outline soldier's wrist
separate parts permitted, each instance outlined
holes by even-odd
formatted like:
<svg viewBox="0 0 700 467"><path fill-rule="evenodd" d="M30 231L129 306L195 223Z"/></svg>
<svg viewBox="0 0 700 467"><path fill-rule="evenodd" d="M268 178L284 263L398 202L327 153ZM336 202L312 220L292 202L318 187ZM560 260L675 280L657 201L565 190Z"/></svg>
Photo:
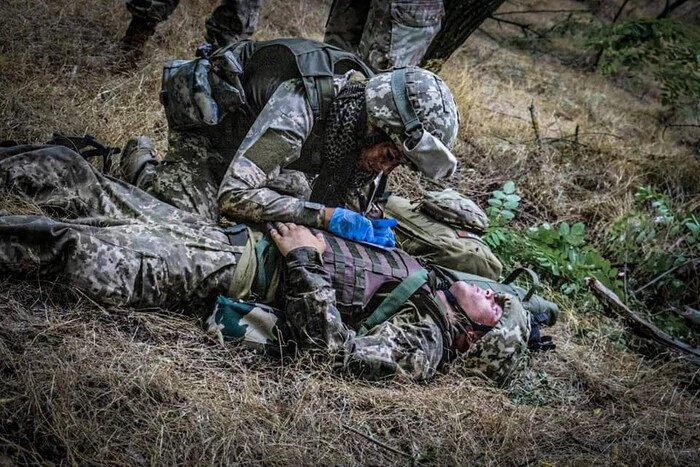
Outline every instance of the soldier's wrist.
<svg viewBox="0 0 700 467"><path fill-rule="evenodd" d="M327 230L330 223L330 220L333 215L335 208L324 207L324 216L323 227L326 231Z"/></svg>

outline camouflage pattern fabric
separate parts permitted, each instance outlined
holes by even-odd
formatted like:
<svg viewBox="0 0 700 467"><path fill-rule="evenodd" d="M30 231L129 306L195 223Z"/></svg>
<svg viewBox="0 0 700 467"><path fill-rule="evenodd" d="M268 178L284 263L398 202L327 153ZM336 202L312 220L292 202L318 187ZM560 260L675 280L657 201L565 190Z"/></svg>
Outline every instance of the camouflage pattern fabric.
<svg viewBox="0 0 700 467"><path fill-rule="evenodd" d="M334 0L326 25L324 41L330 44L355 53L376 72L387 71L395 67L418 65L441 26L441 22L444 15L443 0L394 0L390 1L370 0L359 1L343 0Z"/></svg>
<svg viewBox="0 0 700 467"><path fill-rule="evenodd" d="M420 205L420 209L431 217L441 221L479 233L485 232L488 227L488 218L484 211L472 200L465 197L455 190L450 188L447 188L441 191L425 191L424 198Z"/></svg>
<svg viewBox="0 0 700 467"><path fill-rule="evenodd" d="M451 150L456 140L459 123L459 115L457 107L451 92L443 80L433 73L416 67L409 67L406 73L406 89L408 99L424 129L440 140L447 148ZM368 120L383 130L392 138L400 149L406 137L403 121L396 106L391 88L391 73L381 73L370 78L366 87L366 95Z"/></svg>
<svg viewBox="0 0 700 467"><path fill-rule="evenodd" d="M444 222L439 221L421 211L408 200L404 198L392 195L388 199L384 210L387 216L397 219L399 223L395 230L397 245L409 254L419 257L433 264L437 264L448 268L497 280L502 272L502 266L500 262L490 249L478 236L467 231Z"/></svg>
<svg viewBox="0 0 700 467"><path fill-rule="evenodd" d="M96 302L141 308L164 307L190 313L201 313L205 302L211 307L216 295L236 295L229 288L242 247L232 247L223 229L193 214L175 208L132 186L102 175L78 154L63 146L19 146L0 149L0 194L16 196L34 203L50 216L0 215L0 272L16 276L57 278L67 285L79 289ZM317 251L301 248L287 255L283 302L276 304L285 314L301 345L317 349L324 356L333 358L339 368L369 378L380 378L395 375L416 379L430 379L441 362L444 342L439 326L415 306L406 306L390 321L371 330L368 336L360 338L343 321L335 303L335 294ZM249 336L268 336L275 325L266 320L268 333L245 332ZM243 325L249 326L254 314Z"/></svg>
<svg viewBox="0 0 700 467"><path fill-rule="evenodd" d="M222 228L206 222L197 216L163 203L134 187L102 175L78 154L63 146L19 146L0 149L0 193L17 196L39 207L47 216L6 215L0 217L0 271L19 276L58 278L69 286L78 288L95 301L113 305L126 305L138 308L165 307L191 313L201 312L204 304L220 294L227 293L241 247L232 247Z"/></svg>
<svg viewBox="0 0 700 467"><path fill-rule="evenodd" d="M529 314L515 296L504 294L496 297L498 302L502 304L504 311L503 315L495 327L475 342L462 360L462 368L469 371L478 371L499 384L504 384L518 366L521 359L527 352L527 345L531 329Z"/></svg>
<svg viewBox="0 0 700 467"><path fill-rule="evenodd" d="M289 325L294 331L299 346L317 350L326 358L330 357L338 370L348 372L367 379L379 379L394 377L416 380L431 379L444 361L445 349L451 341L434 319L420 307L408 301L391 319L374 327L365 336L357 337L355 324L345 323L343 310L336 306L336 292L332 289L328 273L324 270L322 257L316 250L305 248L292 250L286 257L284 315ZM250 339L256 336L270 336L269 331L254 332L246 328L246 337ZM280 346L279 341L266 340L265 344L273 348ZM364 310L368 316L372 310ZM241 324L251 325L249 321Z"/></svg>
<svg viewBox="0 0 700 467"><path fill-rule="evenodd" d="M159 165L149 164L144 167L136 182L138 187L159 199L180 209L196 214L206 221L217 222L219 217L219 208L216 202L216 197L219 181L216 176L216 168L223 166L222 157L216 149L212 147L208 139L194 131L178 131L172 130L169 134L169 152Z"/></svg>
<svg viewBox="0 0 700 467"><path fill-rule="evenodd" d="M248 38L253 34L258 24L261 0L221 0L220 4L206 21L207 41L218 44L222 46L234 42L239 39ZM167 20L179 4L179 0L127 0L126 5L128 10L133 16L145 19L153 23L157 23Z"/></svg>
<svg viewBox="0 0 700 467"><path fill-rule="evenodd" d="M205 305L209 308L217 295L237 295L230 287L243 247L232 246L224 229L196 215L175 208L134 187L103 175L76 153L62 146L25 146L0 149L0 194L15 196L32 203L46 215L0 215L0 272L16 276L57 278L68 286L77 288L97 302L140 308L164 307L187 313L200 313ZM391 319L372 328L366 336L358 337L355 330L358 323L345 322L343 311L336 306L336 297L319 252L308 248L297 248L285 257L284 295L274 308L282 310L297 344L317 351L324 358L331 358L338 369L371 379L394 377L422 380L432 378L444 360L452 338L419 302L408 301ZM518 339L526 332L521 321L514 301L499 324L478 343L470 357L471 367L498 378L519 353ZM217 331L222 333L232 327L248 339L279 347L289 341L275 319L263 319L260 310L274 310L259 303L227 325L215 320ZM512 319L520 326L520 332L513 331ZM256 332L255 323L259 323L264 332Z"/></svg>
<svg viewBox="0 0 700 467"><path fill-rule="evenodd" d="M307 201L308 197L298 198L274 191L280 176L288 178L292 175L282 175L282 170L300 158L304 144L310 134L314 124L313 112L306 97L302 80L294 79L282 83L266 103L245 136L224 176L218 192L218 202L222 213L236 219L255 222L272 220L292 222L313 227L323 227L324 205ZM354 72L334 79L335 93L339 92ZM294 191L303 193L310 192L308 183Z"/></svg>

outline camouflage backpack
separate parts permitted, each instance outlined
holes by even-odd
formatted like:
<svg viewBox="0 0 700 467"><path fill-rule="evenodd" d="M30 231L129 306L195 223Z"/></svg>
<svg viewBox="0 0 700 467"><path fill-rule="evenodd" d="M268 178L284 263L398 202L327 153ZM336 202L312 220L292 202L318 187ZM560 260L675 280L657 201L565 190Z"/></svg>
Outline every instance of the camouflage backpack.
<svg viewBox="0 0 700 467"><path fill-rule="evenodd" d="M431 263L493 279L498 279L502 271L502 265L489 248L474 231L482 232L488 225L487 217L475 203L453 190L448 189L441 192L427 192L425 200L417 206L413 204L407 199L392 195L388 198L385 209L386 215L398 220L399 224L395 230L397 244L405 251L412 255L420 257Z"/></svg>
<svg viewBox="0 0 700 467"><path fill-rule="evenodd" d="M419 206L419 209L431 217L435 219L475 233L484 233L488 227L488 218L484 212L475 202L470 199L465 197L455 190L451 188L447 188L441 191L426 191L422 202Z"/></svg>

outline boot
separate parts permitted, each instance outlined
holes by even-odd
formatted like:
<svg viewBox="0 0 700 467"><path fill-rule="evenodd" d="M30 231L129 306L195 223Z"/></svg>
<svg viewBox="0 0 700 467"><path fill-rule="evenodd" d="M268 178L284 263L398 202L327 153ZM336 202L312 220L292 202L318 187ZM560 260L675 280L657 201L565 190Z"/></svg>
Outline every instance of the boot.
<svg viewBox="0 0 700 467"><path fill-rule="evenodd" d="M146 19L134 16L131 21L123 37L120 42L120 46L127 64L134 66L142 57L145 45L154 34L157 23Z"/></svg>
<svg viewBox="0 0 700 467"><path fill-rule="evenodd" d="M113 176L120 178L128 183L136 185L139 176L145 167L149 164L157 165L158 161L152 140L148 137L144 136L137 136L129 139L120 154L119 159L114 161L111 172Z"/></svg>

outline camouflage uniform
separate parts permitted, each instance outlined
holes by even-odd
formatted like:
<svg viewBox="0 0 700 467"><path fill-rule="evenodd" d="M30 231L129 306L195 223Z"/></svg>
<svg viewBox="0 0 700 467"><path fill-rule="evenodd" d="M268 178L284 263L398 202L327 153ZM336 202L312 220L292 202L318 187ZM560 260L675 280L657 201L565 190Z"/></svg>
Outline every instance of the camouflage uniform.
<svg viewBox="0 0 700 467"><path fill-rule="evenodd" d="M191 130L169 130L169 150L162 164L147 166L137 182L139 187L182 209L197 213L210 220L217 221L220 212L233 218L251 222L276 220L316 227L323 226L324 205L307 201L311 188L303 172L285 168L300 159L314 124L314 117L301 79L292 79L284 82L269 93L257 94L242 107L215 126ZM337 94L354 72L334 78L334 89Z"/></svg>
<svg viewBox="0 0 700 467"><path fill-rule="evenodd" d="M3 272L33 277L40 275L57 276L84 292L94 300L109 304L134 306L139 308L166 307L177 309L210 302L216 295L227 293L241 247L233 247L223 229L205 222L197 216L174 208L127 184L104 176L73 151L61 146L20 146L0 150L0 192L27 199L51 216L20 216L8 215L0 217L0 268Z"/></svg>
<svg viewBox="0 0 700 467"><path fill-rule="evenodd" d="M348 0L334 0L327 20L324 41L354 53L378 72L388 70L394 67L415 65L419 64L432 40L439 31L444 13L443 0L393 0L389 1L371 0L356 1Z"/></svg>
<svg viewBox="0 0 700 467"><path fill-rule="evenodd" d="M103 175L72 150L59 146L19 146L0 149L0 192L34 202L52 216L0 215L0 272L21 277L56 277L101 303L139 307L167 307L191 313L199 313L205 300L212 304L214 294L237 294L230 287L242 250L230 244L224 229L155 199L143 191ZM321 255L313 249L298 248L285 257L285 295L279 304L302 346L318 349L332 356L340 369L373 379L399 375L414 379L430 379L443 361L449 338L431 316L409 301L390 320L371 329L367 335L358 338L353 328L343 322Z"/></svg>
<svg viewBox="0 0 700 467"><path fill-rule="evenodd" d="M221 0L220 4L206 21L207 41L221 45L229 44L237 39L250 37L254 32L258 23L261 0ZM127 0L127 9L133 16L147 21L151 23L157 23L165 21L172 14L179 4L179 0Z"/></svg>

